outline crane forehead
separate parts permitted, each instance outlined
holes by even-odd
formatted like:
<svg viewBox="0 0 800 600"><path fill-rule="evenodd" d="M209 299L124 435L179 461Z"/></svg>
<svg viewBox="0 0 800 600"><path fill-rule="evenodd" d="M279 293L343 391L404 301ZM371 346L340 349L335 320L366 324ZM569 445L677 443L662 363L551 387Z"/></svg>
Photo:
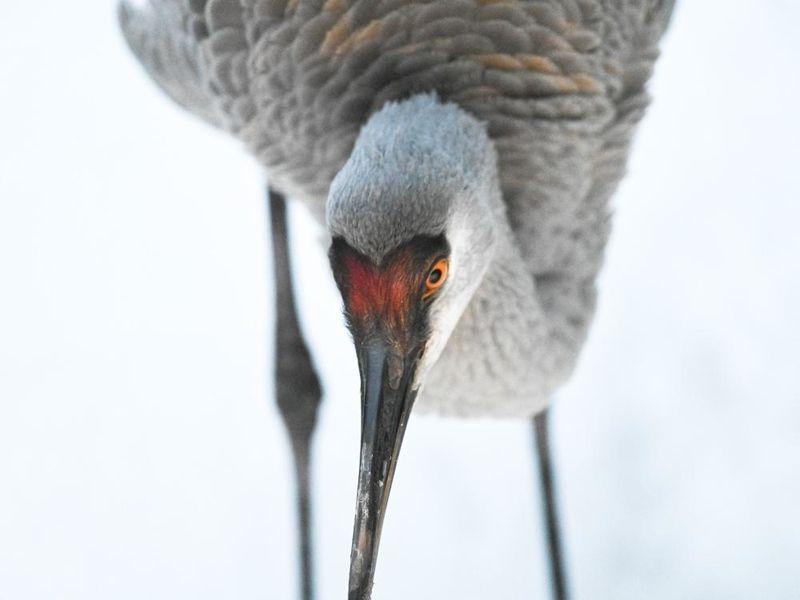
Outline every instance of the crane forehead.
<svg viewBox="0 0 800 600"><path fill-rule="evenodd" d="M417 334L425 327L425 309L421 301L429 266L438 257L449 254L449 246L444 236L417 236L410 241L394 249L377 263L368 256L358 251L343 238L334 238L330 251L330 259L335 279L343 297L347 317L352 329L362 333L371 331L376 327L390 331L400 341Z"/></svg>
<svg viewBox="0 0 800 600"><path fill-rule="evenodd" d="M346 282L346 293L344 298L348 311L355 316L362 317L370 315L379 316L392 320L403 318L410 308L411 299L421 283L414 264L412 253L406 250L391 257L382 265L376 265L365 257L350 252L343 258L343 275Z"/></svg>

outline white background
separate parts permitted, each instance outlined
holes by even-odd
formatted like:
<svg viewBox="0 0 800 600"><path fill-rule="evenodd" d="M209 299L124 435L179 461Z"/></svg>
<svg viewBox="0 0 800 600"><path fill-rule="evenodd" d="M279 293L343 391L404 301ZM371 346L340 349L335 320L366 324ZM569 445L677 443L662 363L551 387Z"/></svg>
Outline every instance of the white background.
<svg viewBox="0 0 800 600"><path fill-rule="evenodd" d="M110 2L4 0L0 47L0 599L292 599L296 595L294 521L287 447L271 397L271 284L261 172L235 142L182 113L153 88L121 42ZM598 317L577 373L555 402L555 438L570 571L577 599L800 599L800 240L798 4L787 0L702 0L681 2L653 82L654 102L637 139L629 176L615 199L615 229L602 279ZM529 429L525 423L448 421L418 418L411 421L385 527L375 597L387 599L517 599L548 598ZM356 367L315 228L300 210L291 211L300 303L327 391L316 444L316 506L318 586L322 600L345 597L356 476L359 407Z"/></svg>

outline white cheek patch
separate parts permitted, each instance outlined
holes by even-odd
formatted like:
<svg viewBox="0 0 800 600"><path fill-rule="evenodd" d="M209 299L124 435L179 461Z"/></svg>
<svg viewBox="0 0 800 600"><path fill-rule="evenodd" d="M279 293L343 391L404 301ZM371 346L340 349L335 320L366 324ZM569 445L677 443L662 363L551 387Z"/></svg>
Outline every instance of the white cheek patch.
<svg viewBox="0 0 800 600"><path fill-rule="evenodd" d="M417 390L425 379L428 372L438 359L445 347L449 338L463 311L463 307L461 307L450 299L443 296L436 300L441 303L436 309L431 311L430 320L430 326L431 334L425 347L425 351L420 361L412 387Z"/></svg>
<svg viewBox="0 0 800 600"><path fill-rule="evenodd" d="M430 336L419 364L412 387L419 390L429 371L440 357L453 331L477 288L483 280L489 261L485 260L479 261L466 250L471 244L470 229L452 224L447 234L451 247L449 277L440 293L433 301L429 316ZM483 258L491 255L490 249Z"/></svg>

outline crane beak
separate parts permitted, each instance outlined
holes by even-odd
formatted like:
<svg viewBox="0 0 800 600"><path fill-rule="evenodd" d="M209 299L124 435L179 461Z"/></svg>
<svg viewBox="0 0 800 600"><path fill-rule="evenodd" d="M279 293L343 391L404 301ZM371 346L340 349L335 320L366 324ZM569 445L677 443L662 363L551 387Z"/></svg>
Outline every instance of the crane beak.
<svg viewBox="0 0 800 600"><path fill-rule="evenodd" d="M358 349L359 366L361 374L362 418L361 451L349 583L349 600L369 600L375 571L383 519L406 426L417 392L411 389L419 354L418 348L402 359L385 341L371 340Z"/></svg>

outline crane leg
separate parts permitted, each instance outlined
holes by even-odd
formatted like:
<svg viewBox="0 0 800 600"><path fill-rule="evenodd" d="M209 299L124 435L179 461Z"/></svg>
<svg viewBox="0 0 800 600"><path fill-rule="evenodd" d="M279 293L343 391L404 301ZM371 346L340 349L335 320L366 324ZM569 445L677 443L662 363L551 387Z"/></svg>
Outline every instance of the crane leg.
<svg viewBox="0 0 800 600"><path fill-rule="evenodd" d="M554 486L554 470L551 455L548 422L548 409L535 416L533 425L536 445L540 487L542 496L543 513L546 529L546 535L551 585L553 600L568 600L569 596L567 586L562 547L562 542Z"/></svg>
<svg viewBox="0 0 800 600"><path fill-rule="evenodd" d="M275 390L278 407L289 436L295 467L298 521L301 595L301 600L312 600L314 592L311 520L311 444L321 397L321 387L300 328L293 292L285 200L284 196L268 188L268 197L273 249L275 284Z"/></svg>

